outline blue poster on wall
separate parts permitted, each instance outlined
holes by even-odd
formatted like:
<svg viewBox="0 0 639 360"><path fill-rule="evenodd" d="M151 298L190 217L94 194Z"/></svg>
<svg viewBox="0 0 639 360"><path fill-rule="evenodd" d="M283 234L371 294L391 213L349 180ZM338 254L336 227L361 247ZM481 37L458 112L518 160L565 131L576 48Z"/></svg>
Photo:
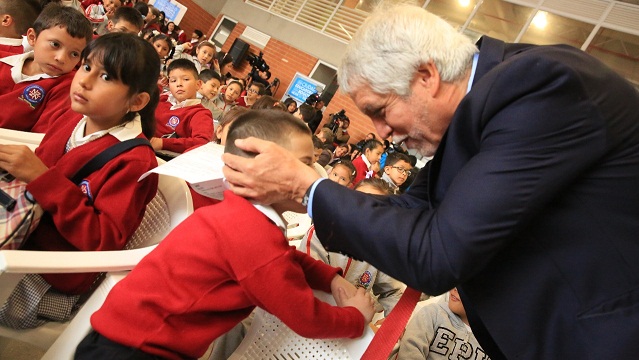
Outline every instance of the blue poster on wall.
<svg viewBox="0 0 639 360"><path fill-rule="evenodd" d="M296 73L287 90L285 94L285 97L289 96L296 100L299 103L304 103L308 96L314 93L320 93L325 89L325 84L319 82L309 77L303 75L299 73Z"/></svg>
<svg viewBox="0 0 639 360"><path fill-rule="evenodd" d="M175 1L169 0L156 0L148 2L159 10L164 12L168 20L179 24L183 16L187 9L181 4Z"/></svg>

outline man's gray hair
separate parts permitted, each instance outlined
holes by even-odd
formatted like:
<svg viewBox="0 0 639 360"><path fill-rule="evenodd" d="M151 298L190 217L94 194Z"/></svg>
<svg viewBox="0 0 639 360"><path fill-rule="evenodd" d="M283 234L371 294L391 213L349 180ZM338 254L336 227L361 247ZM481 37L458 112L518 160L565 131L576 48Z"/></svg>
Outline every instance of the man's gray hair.
<svg viewBox="0 0 639 360"><path fill-rule="evenodd" d="M394 93L400 96L408 96L413 78L419 67L432 61L438 70L443 82L452 82L461 79L472 64L472 57L478 50L469 38L459 32L442 19L419 7L408 5L399 5L388 8L379 8L367 19L357 32L348 47L338 71L339 84L343 92L349 93L361 86L367 84L376 92L381 94Z"/></svg>

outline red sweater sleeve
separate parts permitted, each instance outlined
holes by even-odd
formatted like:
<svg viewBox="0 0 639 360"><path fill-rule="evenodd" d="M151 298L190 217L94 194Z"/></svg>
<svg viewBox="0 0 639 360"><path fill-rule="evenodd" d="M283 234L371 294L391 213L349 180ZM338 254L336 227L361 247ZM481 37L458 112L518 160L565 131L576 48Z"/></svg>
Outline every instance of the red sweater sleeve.
<svg viewBox="0 0 639 360"><path fill-rule="evenodd" d="M309 257L314 263L305 258L305 254L291 248L288 252L276 258L261 268L254 271L247 277L239 280L246 294L255 304L276 316L299 335L310 338L338 338L343 337L356 338L362 335L365 325L364 316L354 307L341 307L333 306L316 299L304 277L309 277L319 288L330 289L330 282L334 276L338 274L338 269L326 265ZM304 274L307 269L310 273Z"/></svg>
<svg viewBox="0 0 639 360"><path fill-rule="evenodd" d="M176 127L175 131L178 136L177 138L162 138L163 143L162 148L165 150L181 153L192 147L205 144L213 140L213 119L210 111L202 106L198 105L199 109L193 112L187 121L183 121Z"/></svg>

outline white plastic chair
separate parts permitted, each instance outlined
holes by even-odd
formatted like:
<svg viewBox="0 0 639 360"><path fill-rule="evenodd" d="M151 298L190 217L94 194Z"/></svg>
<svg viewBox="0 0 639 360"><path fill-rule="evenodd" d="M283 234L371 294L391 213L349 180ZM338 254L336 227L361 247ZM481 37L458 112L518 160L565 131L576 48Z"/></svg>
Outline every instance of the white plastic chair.
<svg viewBox="0 0 639 360"><path fill-rule="evenodd" d="M256 308L252 324L241 344L229 358L229 360L291 359L301 360L306 359L340 359L344 360L353 359L360 359L372 339L375 333L366 325L363 336L357 339L309 339L298 335L276 317L260 308ZM325 302L335 305L335 301L330 294L319 291L314 291L316 297Z"/></svg>
<svg viewBox="0 0 639 360"><path fill-rule="evenodd" d="M62 252L7 250L0 251L0 303L4 303L17 283L26 273L66 273L107 272L106 276L72 320L66 323L50 322L35 329L17 330L0 327L0 336L11 338L34 345L48 351L42 359L71 359L79 342L91 330L89 318L101 305L112 287L147 254L176 226L194 211L190 192L185 182L175 177L160 175L157 195L148 205L142 222L130 240L125 250L118 251L82 252Z"/></svg>
<svg viewBox="0 0 639 360"><path fill-rule="evenodd" d="M286 211L282 214L287 224L286 236L289 241L298 240L302 239L311 226L312 224L312 220L308 214L304 213L298 213L290 211Z"/></svg>

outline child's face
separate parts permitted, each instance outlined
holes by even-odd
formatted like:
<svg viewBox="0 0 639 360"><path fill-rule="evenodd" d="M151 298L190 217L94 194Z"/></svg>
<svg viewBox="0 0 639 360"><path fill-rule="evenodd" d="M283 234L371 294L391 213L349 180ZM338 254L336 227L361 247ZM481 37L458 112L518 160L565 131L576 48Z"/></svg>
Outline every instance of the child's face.
<svg viewBox="0 0 639 360"><path fill-rule="evenodd" d="M286 147L286 150L290 151L294 156L308 166L313 165L313 144L310 136L304 133L294 132L289 136L289 146ZM302 213L306 213L306 207L292 200L288 200L275 204L271 204L275 207L276 206L281 209L291 211Z"/></svg>
<svg viewBox="0 0 639 360"><path fill-rule="evenodd" d="M121 6L121 1L119 0L104 0L103 3L104 8L106 12L107 17L112 16L116 9Z"/></svg>
<svg viewBox="0 0 639 360"><path fill-rule="evenodd" d="M192 71L177 68L172 70L168 75L169 83L169 88L173 96L177 101L181 102L188 99L196 99L196 94L201 83Z"/></svg>
<svg viewBox="0 0 639 360"><path fill-rule="evenodd" d="M191 36L192 39L194 40L198 40L199 38L198 34L194 32L193 32Z"/></svg>
<svg viewBox="0 0 639 360"><path fill-rule="evenodd" d="M296 103L293 102L288 105L287 110L289 113L293 113L297 110L297 106ZM324 140L323 140L324 142L326 141Z"/></svg>
<svg viewBox="0 0 639 360"><path fill-rule="evenodd" d="M169 22L167 26L167 28L169 31L173 31L175 28L175 24L171 22Z"/></svg>
<svg viewBox="0 0 639 360"><path fill-rule="evenodd" d="M366 159L368 159L371 164L379 161L383 152L383 148L382 146L378 146L372 149L366 149L365 151Z"/></svg>
<svg viewBox="0 0 639 360"><path fill-rule="evenodd" d="M258 97L259 89L257 86L251 85L247 91L247 96L249 99L253 101L257 99Z"/></svg>
<svg viewBox="0 0 639 360"><path fill-rule="evenodd" d="M73 111L83 114L90 118L93 123L97 125L102 129L107 129L121 123L124 116L129 110L133 111L137 111L141 108L137 102L137 95L132 96L128 95L129 87L118 80L115 80L107 74L101 62L90 56L80 67L73 78L70 90L71 107ZM104 103L108 100L108 106Z"/></svg>
<svg viewBox="0 0 639 360"><path fill-rule="evenodd" d="M314 162L316 162L318 161L321 154L323 150L322 148L314 148Z"/></svg>
<svg viewBox="0 0 639 360"><path fill-rule="evenodd" d="M201 85L199 90L200 94L210 100L216 97L219 91L220 85L221 85L219 80L213 78L206 82L202 82L202 85Z"/></svg>
<svg viewBox="0 0 639 360"><path fill-rule="evenodd" d="M167 42L168 41L161 39L163 40L156 40L153 44L154 47L160 58L160 59L164 59L169 53L169 46Z"/></svg>
<svg viewBox="0 0 639 360"><path fill-rule="evenodd" d="M215 49L209 46L200 46L200 47L196 49L196 53L198 62L203 65L209 64L215 54Z"/></svg>
<svg viewBox="0 0 639 360"><path fill-rule="evenodd" d="M110 32L120 32L124 33L135 34L139 33L140 29L135 25L125 20L120 20L115 23L110 20L109 19L107 26L107 30Z"/></svg>
<svg viewBox="0 0 639 360"><path fill-rule="evenodd" d="M405 161L401 160L392 165L392 166L384 166L384 171L391 179L397 186L401 186L405 182L407 178L410 173L411 168L412 168L410 164Z"/></svg>
<svg viewBox="0 0 639 360"><path fill-rule="evenodd" d="M231 103L235 101L240 95L241 91L240 86L237 84L231 84L226 88L225 95L225 100L227 103Z"/></svg>
<svg viewBox="0 0 639 360"><path fill-rule="evenodd" d="M340 158L346 155L348 151L348 148L343 146L338 146L335 150L334 155L335 153L335 157Z"/></svg>
<svg viewBox="0 0 639 360"><path fill-rule="evenodd" d="M347 129L349 127L350 123L349 121L341 121L340 125L342 129Z"/></svg>
<svg viewBox="0 0 639 360"><path fill-rule="evenodd" d="M55 26L44 30L43 29L37 37L34 30L32 27L27 32L27 38L29 43L34 49L34 56L33 63L36 67L36 73L44 73L51 76L59 76L71 72L80 60L80 55L86 44L86 39L72 37L67 31L66 27L59 26ZM25 74L29 76L34 74Z"/></svg>
<svg viewBox="0 0 639 360"><path fill-rule="evenodd" d="M466 318L466 313L462 303L458 292L456 288L452 289L449 293L449 309L454 313L464 319Z"/></svg>
<svg viewBox="0 0 639 360"><path fill-rule="evenodd" d="M352 180L350 171L347 166L345 166L342 164L336 164L331 170L328 175L328 179L341 185L346 186L350 186Z"/></svg>

